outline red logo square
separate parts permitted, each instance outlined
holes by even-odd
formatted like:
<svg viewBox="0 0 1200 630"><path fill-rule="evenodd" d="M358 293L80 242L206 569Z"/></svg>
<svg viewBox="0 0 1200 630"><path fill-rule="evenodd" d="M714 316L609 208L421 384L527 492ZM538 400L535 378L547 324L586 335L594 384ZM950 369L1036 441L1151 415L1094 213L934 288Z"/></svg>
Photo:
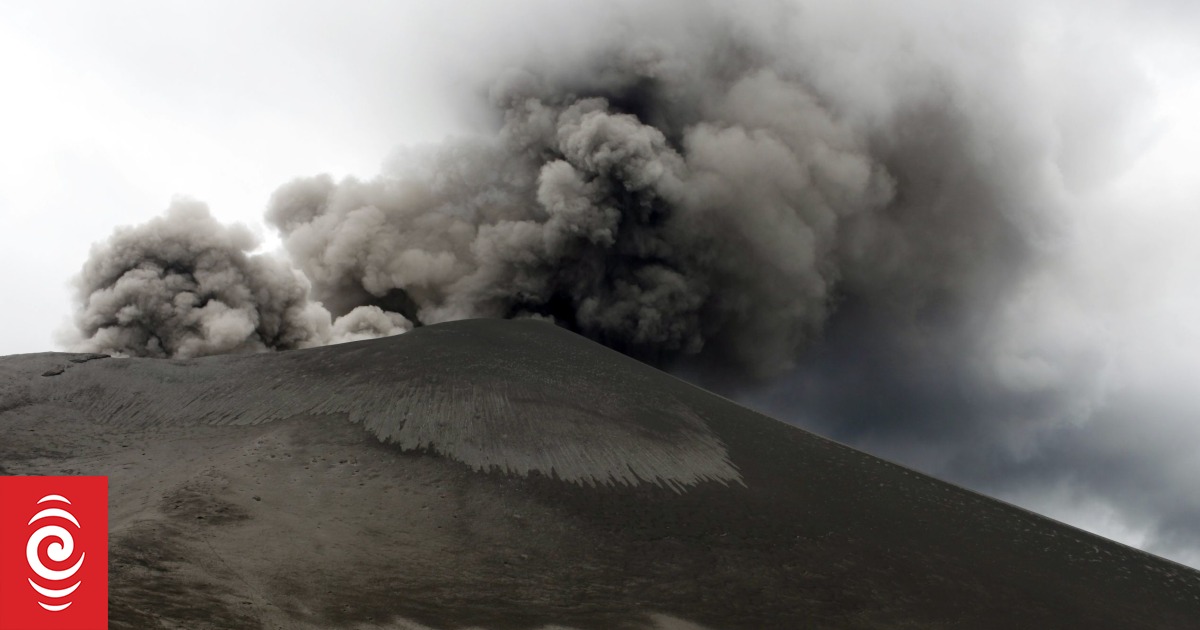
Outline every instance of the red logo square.
<svg viewBox="0 0 1200 630"><path fill-rule="evenodd" d="M106 477L0 477L0 630L107 630L108 606L108 485Z"/></svg>

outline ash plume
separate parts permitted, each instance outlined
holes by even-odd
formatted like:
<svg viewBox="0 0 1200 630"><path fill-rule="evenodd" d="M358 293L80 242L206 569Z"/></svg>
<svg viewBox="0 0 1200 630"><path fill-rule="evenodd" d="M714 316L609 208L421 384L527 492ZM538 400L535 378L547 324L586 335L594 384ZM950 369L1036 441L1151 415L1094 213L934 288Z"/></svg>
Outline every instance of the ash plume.
<svg viewBox="0 0 1200 630"><path fill-rule="evenodd" d="M817 91L805 65L780 41L727 28L722 11L700 8L682 31L668 29L595 43L570 60L533 60L503 72L487 88L487 107L498 124L495 133L399 152L375 179L335 181L326 176L299 179L279 189L270 203L266 220L280 232L291 261L312 281L312 296L336 314L370 304L425 324L472 317L543 317L643 360L671 366L691 357L726 374L772 375L787 369L849 294L863 298L903 319L919 311L958 309L982 283L1003 284L1019 273L1027 231L1041 219L1010 209L1022 173L1023 145L985 166L973 152L977 121L943 104L937 91L894 102L886 118L869 119Z"/></svg>
<svg viewBox="0 0 1200 630"><path fill-rule="evenodd" d="M313 283L313 296L338 314L362 304L398 308L409 318L426 324L471 317L544 317L639 358L660 362L698 353L739 369L771 374L787 366L829 316L844 269L865 264L861 251L896 236L868 228L884 218L895 183L863 134L843 123L800 81L746 53L722 50L699 60L650 44L621 51L599 51L596 67L570 73L570 80L547 71L512 70L491 86L488 101L503 122L496 134L398 154L376 180L334 182L326 176L296 180L277 191L266 217L280 232L292 260Z"/></svg>
<svg viewBox="0 0 1200 630"><path fill-rule="evenodd" d="M486 88L486 106L498 126L491 132L397 153L372 180L303 177L281 187L272 198L265 218L280 234L291 262L311 282L310 298L339 317L366 306L380 310L352 318L357 323L388 317L424 324L474 317L540 317L645 360L669 366L691 358L722 373L765 377L789 368L847 296L866 299L905 318L922 309L954 310L980 282L1004 283L1019 268L1023 219L1001 208L1002 189L1011 188L1011 164L977 165L970 146L976 121L942 104L938 92L895 101L883 118L820 92L804 52L751 26L729 27L727 12L704 5L678 26L652 20L641 30L620 29L554 60L534 58L499 72ZM254 349L281 349L333 340L310 308L289 302L287 308L310 314L260 332L253 308L242 312L236 333L208 329L187 317L156 318L149 332L121 344L124 352L169 356ZM111 323L89 306L80 326L92 349L105 345ZM87 294L98 291L121 276L86 277ZM187 339L214 339L203 343L155 342L176 337L172 325ZM153 294L173 304L169 282ZM269 301L259 315L277 311Z"/></svg>
<svg viewBox="0 0 1200 630"><path fill-rule="evenodd" d="M321 343L327 336L328 316L306 298L307 283L286 264L271 257L249 254L258 243L244 226L223 226L213 218L204 204L178 200L164 215L136 228L119 229L106 243L96 246L76 283L81 308L74 321L84 339L78 346L91 351L136 356L184 358L224 353L298 348Z"/></svg>
<svg viewBox="0 0 1200 630"><path fill-rule="evenodd" d="M128 356L184 358L218 354L292 349L399 334L412 326L402 316L370 306L353 309L331 325L328 311L308 299L308 282L287 264L271 256L250 254L257 245L256 238L243 225L224 226L217 222L203 203L177 200L163 216L136 228L119 229L107 242L96 247L76 284L81 308L74 321L82 338L74 343L79 349Z"/></svg>

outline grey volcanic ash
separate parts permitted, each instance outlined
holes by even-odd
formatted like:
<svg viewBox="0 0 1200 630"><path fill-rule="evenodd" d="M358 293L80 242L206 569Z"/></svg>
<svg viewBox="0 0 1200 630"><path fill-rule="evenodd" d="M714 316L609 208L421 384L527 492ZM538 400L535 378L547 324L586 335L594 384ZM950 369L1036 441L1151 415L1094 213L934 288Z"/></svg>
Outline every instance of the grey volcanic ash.
<svg viewBox="0 0 1200 630"><path fill-rule="evenodd" d="M241 225L223 226L213 219L206 206L198 202L178 201L161 217L135 228L119 229L106 243L96 246L76 285L81 308L75 323L93 351L155 357L188 357L237 352L295 348L320 344L328 335L328 315L307 299L307 283L284 262L268 256L249 254L257 244L251 232Z"/></svg>
<svg viewBox="0 0 1200 630"><path fill-rule="evenodd" d="M1021 241L1019 218L998 211L997 190L1010 174L971 170L972 119L936 104L936 76L922 77L932 92L890 105L895 113L872 121L817 90L807 52L750 25L730 26L727 12L710 7L695 10L683 26L655 26L647 33L617 30L555 59L529 59L492 79L485 98L497 124L494 132L398 153L372 181L302 178L280 188L266 211L292 262L311 283L311 298L339 317L360 306L373 306L424 324L473 317L543 317L644 360L665 364L693 355L730 373L768 375L788 368L836 310L839 297L850 294L909 310L942 304L951 309L980 276L1008 276ZM156 336L214 339L200 345L123 343L125 353L156 355L289 347L331 338L298 314L310 311L298 303L278 334L258 330L250 309L238 320L240 328L221 337L186 317L155 318ZM108 317L87 316L81 327L89 350L106 349L113 314L141 299L135 284L88 312L108 308ZM191 288L185 284L162 283L145 288L162 303ZM85 280L88 295L123 276L112 272ZM135 254L101 265L126 272L142 264Z"/></svg>

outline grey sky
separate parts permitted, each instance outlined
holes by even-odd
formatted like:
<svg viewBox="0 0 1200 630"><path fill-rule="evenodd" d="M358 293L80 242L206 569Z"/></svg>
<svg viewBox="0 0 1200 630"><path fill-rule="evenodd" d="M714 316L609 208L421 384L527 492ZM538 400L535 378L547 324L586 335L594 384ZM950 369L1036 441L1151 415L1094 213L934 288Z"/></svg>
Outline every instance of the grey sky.
<svg viewBox="0 0 1200 630"><path fill-rule="evenodd" d="M905 278L936 276L954 296L941 327L859 311L851 298L798 360L797 368L764 385L733 390L743 401L846 442L1194 565L1200 565L1200 402L1193 389L1200 362L1200 250L1192 243L1200 225L1200 21L1188 2L907 2L796 2L787 23L774 23L776 3L738 4L741 29L771 35L840 123L872 139L872 149L898 178L899 206L928 212L929 235L912 240L941 254L906 258ZM482 93L501 68L527 60L570 58L611 30L658 32L695 4L672 1L601 9L586 3L480 2L418 3L73 3L0 10L0 78L8 95L0 101L0 262L7 303L0 329L0 355L49 349L72 312L69 279L83 267L90 244L105 239L115 226L146 222L182 195L206 201L220 222L240 221L259 231L267 249L280 245L261 220L272 191L296 177L324 173L373 177L393 150L487 128ZM970 234L992 234L996 215L1020 228L1019 254L1004 241L968 240L963 251L941 238L962 219ZM863 296L907 290L891 276L855 278L850 267L845 281ZM942 110L898 126L896 109L940 95ZM962 263L962 274L937 268L946 260ZM948 134L941 142L921 134L931 128ZM687 45L705 48L702 32Z"/></svg>

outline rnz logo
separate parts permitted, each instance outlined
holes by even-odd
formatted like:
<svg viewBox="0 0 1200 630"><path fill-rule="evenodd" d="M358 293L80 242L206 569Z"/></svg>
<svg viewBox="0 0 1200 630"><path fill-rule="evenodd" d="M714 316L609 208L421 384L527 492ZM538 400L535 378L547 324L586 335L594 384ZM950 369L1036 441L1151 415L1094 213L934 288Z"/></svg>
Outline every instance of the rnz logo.
<svg viewBox="0 0 1200 630"><path fill-rule="evenodd" d="M106 629L107 623L107 479L103 477L0 477L0 500L4 506L0 522L0 630L20 629L25 630Z"/></svg>
<svg viewBox="0 0 1200 630"><path fill-rule="evenodd" d="M82 584L82 580L70 581L76 578L86 558L86 552L80 551L76 562L66 570L56 570L48 567L43 558L43 550L47 559L53 564L69 563L75 556L74 534L62 525L71 524L77 532L81 528L80 523L70 511L71 500L53 493L38 500L38 505L47 504L52 506L40 510L29 520L29 525L42 524L31 535L26 546L26 560L38 579L29 578L29 584L38 594L54 603L46 603L39 599L38 604L44 609L51 612L62 612L72 604L69 598ZM53 584L53 589L40 585L38 581ZM48 540L53 541L47 546L42 545Z"/></svg>

